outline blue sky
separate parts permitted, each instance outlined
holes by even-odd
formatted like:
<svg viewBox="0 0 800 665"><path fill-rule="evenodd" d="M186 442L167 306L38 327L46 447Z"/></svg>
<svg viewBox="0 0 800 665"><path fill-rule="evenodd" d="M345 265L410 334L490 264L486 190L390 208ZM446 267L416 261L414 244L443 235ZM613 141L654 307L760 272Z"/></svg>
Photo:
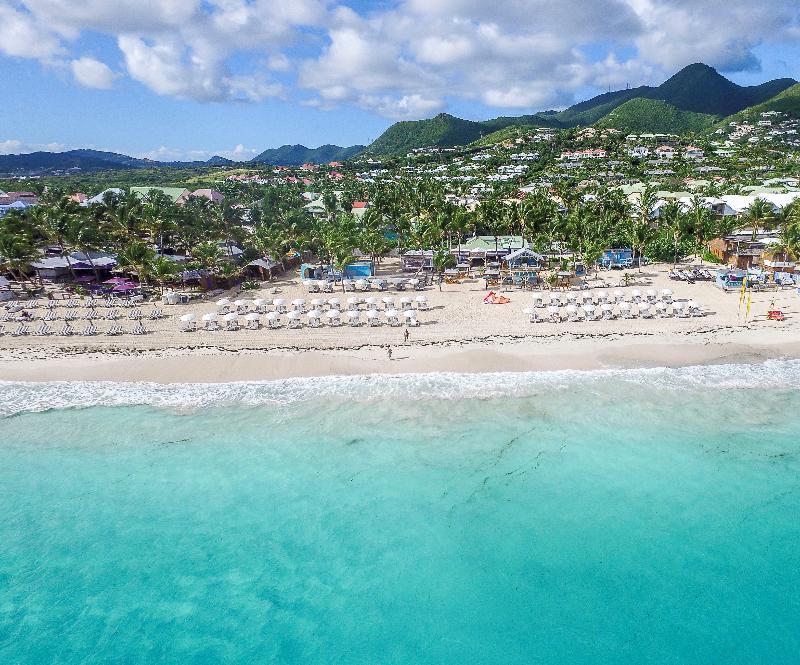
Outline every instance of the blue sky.
<svg viewBox="0 0 800 665"><path fill-rule="evenodd" d="M714 66L738 83L748 85L779 77L800 78L800 3L783 0L592 0L506 0L500 4L476 0L349 0L41 0L0 0L0 76L5 83L6 97L0 111L0 153L91 147L165 159L202 159L216 153L245 160L263 149L289 143L346 145L371 142L394 120L428 117L442 110L475 119L563 107L609 88L659 83L686 64L701 61Z"/></svg>

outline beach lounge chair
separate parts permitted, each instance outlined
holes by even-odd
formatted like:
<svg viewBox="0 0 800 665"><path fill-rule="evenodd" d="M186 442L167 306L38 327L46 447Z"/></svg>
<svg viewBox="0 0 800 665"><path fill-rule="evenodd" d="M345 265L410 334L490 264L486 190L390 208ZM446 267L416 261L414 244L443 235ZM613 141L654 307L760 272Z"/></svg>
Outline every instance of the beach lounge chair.
<svg viewBox="0 0 800 665"><path fill-rule="evenodd" d="M385 311L393 310L395 309L394 302L394 298L390 297L383 297L382 300L384 308Z"/></svg>
<svg viewBox="0 0 800 665"><path fill-rule="evenodd" d="M56 311L52 309L48 309L46 313L43 318L44 321L51 322L57 320L58 316Z"/></svg>
<svg viewBox="0 0 800 665"><path fill-rule="evenodd" d="M94 320L100 317L97 311L93 309L90 309L85 313L84 318L85 320L90 321Z"/></svg>
<svg viewBox="0 0 800 665"><path fill-rule="evenodd" d="M349 325L352 327L359 327L361 324L361 312L352 310L345 313L347 317Z"/></svg>
<svg viewBox="0 0 800 665"><path fill-rule="evenodd" d="M686 307L687 303L682 301L672 303L673 315L680 318L687 318L690 316L688 308Z"/></svg>
<svg viewBox="0 0 800 665"><path fill-rule="evenodd" d="M415 291L419 291L423 289L424 287L424 283L420 280L416 278L411 278L413 279L408 280L409 284Z"/></svg>
<svg viewBox="0 0 800 665"><path fill-rule="evenodd" d="M287 308L285 299L280 298L276 298L273 302L276 312L283 314L287 313Z"/></svg>
<svg viewBox="0 0 800 665"><path fill-rule="evenodd" d="M640 317L646 319L652 319L654 316L654 311L650 304L646 302L639 303L638 312Z"/></svg>
<svg viewBox="0 0 800 665"><path fill-rule="evenodd" d="M351 297L347 299L347 307L348 311L355 311L359 310L360 299L355 297Z"/></svg>
<svg viewBox="0 0 800 665"><path fill-rule="evenodd" d="M596 295L596 304L601 305L608 303L608 295L606 291L599 291Z"/></svg>
<svg viewBox="0 0 800 665"><path fill-rule="evenodd" d="M559 294L555 293L549 293L549 307L561 307L561 299Z"/></svg>
<svg viewBox="0 0 800 665"><path fill-rule="evenodd" d="M299 312L294 311L287 313L288 325L289 329L297 329L302 327L302 322L300 317L302 316Z"/></svg>
<svg viewBox="0 0 800 665"><path fill-rule="evenodd" d="M141 315L141 311L137 309L131 309L128 313L128 319L131 320L138 320L142 318Z"/></svg>
<svg viewBox="0 0 800 665"><path fill-rule="evenodd" d="M394 309L390 309L385 311L385 315L389 326L396 327L401 325L398 311Z"/></svg>
<svg viewBox="0 0 800 665"><path fill-rule="evenodd" d="M79 303L77 299L71 299L69 300L68 300L65 306L65 307L69 309L73 309L79 306Z"/></svg>
<svg viewBox="0 0 800 665"><path fill-rule="evenodd" d="M118 309L114 308L112 308L107 312L105 317L107 320L111 320L113 321L118 319L120 315Z"/></svg>
<svg viewBox="0 0 800 665"><path fill-rule="evenodd" d="M569 292L566 297L567 301L567 306L572 305L577 306L578 294L573 292Z"/></svg>
<svg viewBox="0 0 800 665"><path fill-rule="evenodd" d="M216 331L219 329L218 318L218 313L213 312L202 315L202 319L205 331Z"/></svg>
<svg viewBox="0 0 800 665"><path fill-rule="evenodd" d="M64 336L70 336L75 333L74 332L72 327L69 322L65 322L64 326L62 328L59 333L59 335Z"/></svg>
<svg viewBox="0 0 800 665"><path fill-rule="evenodd" d="M265 314L267 313L268 309L267 309L270 302L268 299L258 298L253 301L253 305L255 309L258 313Z"/></svg>
<svg viewBox="0 0 800 665"><path fill-rule="evenodd" d="M399 298L399 307L401 311L404 311L412 309L412 298L406 296Z"/></svg>
<svg viewBox="0 0 800 665"><path fill-rule="evenodd" d="M699 317L703 315L702 310L698 303L693 300L689 300L686 304L687 314L692 317Z"/></svg>
<svg viewBox="0 0 800 665"><path fill-rule="evenodd" d="M602 318L605 320L614 320L615 316L612 305L609 303L603 303L601 306Z"/></svg>
<svg viewBox="0 0 800 665"><path fill-rule="evenodd" d="M65 312L64 316L64 320L67 321L74 321L78 319L78 315L76 311L73 309L69 309Z"/></svg>
<svg viewBox="0 0 800 665"><path fill-rule="evenodd" d="M426 311L428 308L428 302L426 296L422 295L418 295L415 299L417 309L421 311Z"/></svg>
<svg viewBox="0 0 800 665"><path fill-rule="evenodd" d="M374 297L369 297L365 299L365 300L367 310L377 310L379 305L378 299Z"/></svg>
<svg viewBox="0 0 800 665"><path fill-rule="evenodd" d="M228 312L230 308L231 304L230 300L227 298L224 298L217 300L216 304L217 308L217 312L220 314L224 314Z"/></svg>
<svg viewBox="0 0 800 665"><path fill-rule="evenodd" d="M37 336L46 336L51 334L51 330L48 324L43 321L38 327L33 334Z"/></svg>
<svg viewBox="0 0 800 665"><path fill-rule="evenodd" d="M258 330L260 326L260 315L257 313L252 313L252 312L245 315L246 327L249 330Z"/></svg>
<svg viewBox="0 0 800 665"><path fill-rule="evenodd" d="M334 283L331 281L324 281L321 285L321 291L325 293L333 293L334 289Z"/></svg>
<svg viewBox="0 0 800 665"><path fill-rule="evenodd" d="M297 311L303 313L305 310L306 301L303 299L294 299L291 303L292 310Z"/></svg>
<svg viewBox="0 0 800 665"><path fill-rule="evenodd" d="M333 309L326 312L326 316L328 320L330 326L337 327L341 325L341 313L338 309Z"/></svg>
<svg viewBox="0 0 800 665"><path fill-rule="evenodd" d="M313 328L317 328L321 327L321 320L323 313L320 309L313 309L307 313L308 323L309 327Z"/></svg>
<svg viewBox="0 0 800 665"><path fill-rule="evenodd" d="M654 305L656 315L660 318L670 318L670 313L667 304L659 301Z"/></svg>
<svg viewBox="0 0 800 665"><path fill-rule="evenodd" d="M418 327L420 324L417 318L417 314L415 310L410 309L403 312L403 314L405 321L405 325L409 327Z"/></svg>
<svg viewBox="0 0 800 665"><path fill-rule="evenodd" d="M269 312L265 315L265 319L267 320L269 328L274 329L280 327L280 315L276 312Z"/></svg>
<svg viewBox="0 0 800 665"><path fill-rule="evenodd" d="M586 320L590 320L593 321L598 319L600 315L599 310L592 304L585 304L583 308L585 315Z"/></svg>
<svg viewBox="0 0 800 665"><path fill-rule="evenodd" d="M369 326L373 327L377 327L381 325L378 311L375 309L369 309L366 313L367 321Z"/></svg>
<svg viewBox="0 0 800 665"><path fill-rule="evenodd" d="M554 323L560 323L562 320L559 307L555 305L550 305L548 308L548 313L550 321Z"/></svg>
<svg viewBox="0 0 800 665"><path fill-rule="evenodd" d="M122 327L118 322L111 325L105 335L112 336L117 336L125 333Z"/></svg>
<svg viewBox="0 0 800 665"><path fill-rule="evenodd" d="M626 302L620 302L618 306L622 318L626 319L630 319L634 318L633 309L630 303Z"/></svg>
<svg viewBox="0 0 800 665"><path fill-rule="evenodd" d="M573 304L569 304L566 308L566 312L567 316L569 322L579 322L580 319L577 306Z"/></svg>
<svg viewBox="0 0 800 665"><path fill-rule="evenodd" d="M359 291L364 292L369 290L369 283L365 280L361 279L355 281L355 289Z"/></svg>
<svg viewBox="0 0 800 665"><path fill-rule="evenodd" d="M148 317L149 320L157 320L163 317L163 311L159 308L153 308Z"/></svg>
<svg viewBox="0 0 800 665"><path fill-rule="evenodd" d="M187 313L179 317L180 323L180 332L191 332L196 330L196 318L195 314L191 313Z"/></svg>
<svg viewBox="0 0 800 665"><path fill-rule="evenodd" d="M84 328L81 334L84 336L91 336L96 335L97 329L95 325L91 322L88 322Z"/></svg>
<svg viewBox="0 0 800 665"><path fill-rule="evenodd" d="M339 299L337 298L333 298L329 299L327 304L329 309L334 310L340 310L341 308L341 303Z"/></svg>
<svg viewBox="0 0 800 665"><path fill-rule="evenodd" d="M238 313L232 312L223 316L223 320L225 321L225 330L232 332L238 331L239 327L238 317Z"/></svg>
<svg viewBox="0 0 800 665"><path fill-rule="evenodd" d="M28 325L24 323L20 323L17 327L12 333L12 336L18 337L19 336L25 336L29 333L28 329Z"/></svg>
<svg viewBox="0 0 800 665"><path fill-rule="evenodd" d="M651 304L655 304L657 300L657 293L654 289L649 289L646 293L646 297L647 301Z"/></svg>
<svg viewBox="0 0 800 665"><path fill-rule="evenodd" d="M138 321L131 331L133 335L143 335L147 332L144 326L141 321Z"/></svg>
<svg viewBox="0 0 800 665"><path fill-rule="evenodd" d="M641 302L642 300L642 294L640 290L636 289L635 288L632 292L632 302L637 304Z"/></svg>
<svg viewBox="0 0 800 665"><path fill-rule="evenodd" d="M625 299L625 295L623 291L617 290L615 290L613 296L614 294L614 302L618 304L619 303L623 302Z"/></svg>
<svg viewBox="0 0 800 665"><path fill-rule="evenodd" d="M542 294L537 294L533 296L533 303L535 308L540 308L540 309L545 307L544 298Z"/></svg>
<svg viewBox="0 0 800 665"><path fill-rule="evenodd" d="M660 295L661 301L667 304L671 304L673 300L673 292L669 289L663 289Z"/></svg>
<svg viewBox="0 0 800 665"><path fill-rule="evenodd" d="M539 318L535 308L524 308L523 313L528 316L531 323L537 323L539 320Z"/></svg>
<svg viewBox="0 0 800 665"><path fill-rule="evenodd" d="M593 295L589 292L585 292L582 297L581 302L584 307L587 305L593 305Z"/></svg>

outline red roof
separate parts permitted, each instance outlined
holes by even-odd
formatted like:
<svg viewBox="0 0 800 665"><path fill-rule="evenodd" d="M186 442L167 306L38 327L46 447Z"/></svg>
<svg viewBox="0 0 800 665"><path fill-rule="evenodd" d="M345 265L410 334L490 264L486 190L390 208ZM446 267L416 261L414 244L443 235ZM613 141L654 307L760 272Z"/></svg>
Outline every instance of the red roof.
<svg viewBox="0 0 800 665"><path fill-rule="evenodd" d="M367 208L368 206L368 202L358 201L354 202L353 201L352 207L355 208Z"/></svg>

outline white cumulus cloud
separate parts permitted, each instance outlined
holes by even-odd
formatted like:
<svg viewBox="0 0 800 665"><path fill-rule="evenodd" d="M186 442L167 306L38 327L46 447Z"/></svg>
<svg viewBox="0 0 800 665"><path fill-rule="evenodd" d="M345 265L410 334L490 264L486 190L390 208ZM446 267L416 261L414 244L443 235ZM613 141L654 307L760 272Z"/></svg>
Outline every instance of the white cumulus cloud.
<svg viewBox="0 0 800 665"><path fill-rule="evenodd" d="M112 87L113 83L116 78L116 74L104 63L88 56L85 56L71 61L70 66L75 79L82 85L89 88L108 89Z"/></svg>

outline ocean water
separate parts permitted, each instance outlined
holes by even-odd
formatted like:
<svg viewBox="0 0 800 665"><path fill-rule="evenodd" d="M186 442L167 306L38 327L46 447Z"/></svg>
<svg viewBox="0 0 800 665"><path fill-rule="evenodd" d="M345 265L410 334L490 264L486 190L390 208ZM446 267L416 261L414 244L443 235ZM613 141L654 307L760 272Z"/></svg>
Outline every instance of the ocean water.
<svg viewBox="0 0 800 665"><path fill-rule="evenodd" d="M798 663L800 647L800 363L773 361L763 365L580 373L358 377L226 385L0 384L0 663L674 663Z"/></svg>

